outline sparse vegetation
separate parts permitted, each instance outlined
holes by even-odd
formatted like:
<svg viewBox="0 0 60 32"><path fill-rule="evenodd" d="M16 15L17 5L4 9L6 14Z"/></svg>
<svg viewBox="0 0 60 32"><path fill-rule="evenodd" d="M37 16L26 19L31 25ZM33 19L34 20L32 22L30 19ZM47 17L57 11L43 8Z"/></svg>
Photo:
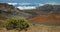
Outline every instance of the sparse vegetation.
<svg viewBox="0 0 60 32"><path fill-rule="evenodd" d="M29 27L29 25L28 21L22 18L9 18L11 19L7 19L4 23L5 28L8 30L12 29L16 29L20 30L20 31L25 29Z"/></svg>

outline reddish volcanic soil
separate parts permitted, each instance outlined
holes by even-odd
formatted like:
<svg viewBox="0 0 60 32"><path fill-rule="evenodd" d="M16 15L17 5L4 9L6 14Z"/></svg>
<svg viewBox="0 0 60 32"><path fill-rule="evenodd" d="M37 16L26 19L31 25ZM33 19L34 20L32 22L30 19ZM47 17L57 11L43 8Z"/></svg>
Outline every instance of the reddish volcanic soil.
<svg viewBox="0 0 60 32"><path fill-rule="evenodd" d="M42 24L49 25L60 25L60 15L50 15L46 16L38 16L34 18L28 20L30 21L30 22Z"/></svg>

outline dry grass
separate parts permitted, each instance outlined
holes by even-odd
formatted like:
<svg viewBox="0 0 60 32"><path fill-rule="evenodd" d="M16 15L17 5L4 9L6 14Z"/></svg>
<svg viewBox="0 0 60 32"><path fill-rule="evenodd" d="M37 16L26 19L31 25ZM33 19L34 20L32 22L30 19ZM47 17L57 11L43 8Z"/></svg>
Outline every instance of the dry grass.
<svg viewBox="0 0 60 32"><path fill-rule="evenodd" d="M55 27L54 25L54 27L50 26L48 26L36 24L35 25L31 25L28 29L27 31L21 30L23 31L19 31L22 32L60 32L60 26ZM2 29L0 29L0 32L19 32L18 30L7 30L4 28Z"/></svg>

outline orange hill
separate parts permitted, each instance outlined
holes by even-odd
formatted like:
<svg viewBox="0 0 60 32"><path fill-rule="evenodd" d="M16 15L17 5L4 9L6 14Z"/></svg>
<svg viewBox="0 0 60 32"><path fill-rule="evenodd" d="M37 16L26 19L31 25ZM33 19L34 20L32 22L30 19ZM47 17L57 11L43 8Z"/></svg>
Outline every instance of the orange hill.
<svg viewBox="0 0 60 32"><path fill-rule="evenodd" d="M30 21L30 22L43 24L48 25L60 25L60 15L50 15L46 16L38 16L34 18L28 20Z"/></svg>

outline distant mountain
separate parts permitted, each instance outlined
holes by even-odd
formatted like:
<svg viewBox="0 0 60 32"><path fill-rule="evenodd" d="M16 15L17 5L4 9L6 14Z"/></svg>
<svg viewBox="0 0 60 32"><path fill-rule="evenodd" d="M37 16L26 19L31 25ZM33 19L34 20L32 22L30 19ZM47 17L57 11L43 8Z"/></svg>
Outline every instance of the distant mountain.
<svg viewBox="0 0 60 32"><path fill-rule="evenodd" d="M30 14L32 13L27 13L17 8L12 5L10 5L6 3L0 3L0 18L6 17L5 18L17 17L29 18L33 17L35 15Z"/></svg>
<svg viewBox="0 0 60 32"><path fill-rule="evenodd" d="M36 8L33 12L37 12L36 13L41 15L42 13L42 15L47 14L60 14L60 5L55 5L45 4L45 5L38 7L37 6L37 10Z"/></svg>
<svg viewBox="0 0 60 32"><path fill-rule="evenodd" d="M12 17L22 17L27 19L28 18L32 18L38 16L44 15L55 14L60 14L60 5L52 5L48 4L41 6L37 6L36 9L32 9L28 10L30 9L25 10L21 10L13 5L10 5L6 3L0 3L0 18L3 17L11 18Z"/></svg>
<svg viewBox="0 0 60 32"><path fill-rule="evenodd" d="M33 17L38 16L43 16L41 15L45 16L44 15L56 14L60 14L60 5L56 5L46 4L42 6L37 6L36 9L28 10L30 9L26 10L22 10L23 12L28 13L34 15Z"/></svg>

